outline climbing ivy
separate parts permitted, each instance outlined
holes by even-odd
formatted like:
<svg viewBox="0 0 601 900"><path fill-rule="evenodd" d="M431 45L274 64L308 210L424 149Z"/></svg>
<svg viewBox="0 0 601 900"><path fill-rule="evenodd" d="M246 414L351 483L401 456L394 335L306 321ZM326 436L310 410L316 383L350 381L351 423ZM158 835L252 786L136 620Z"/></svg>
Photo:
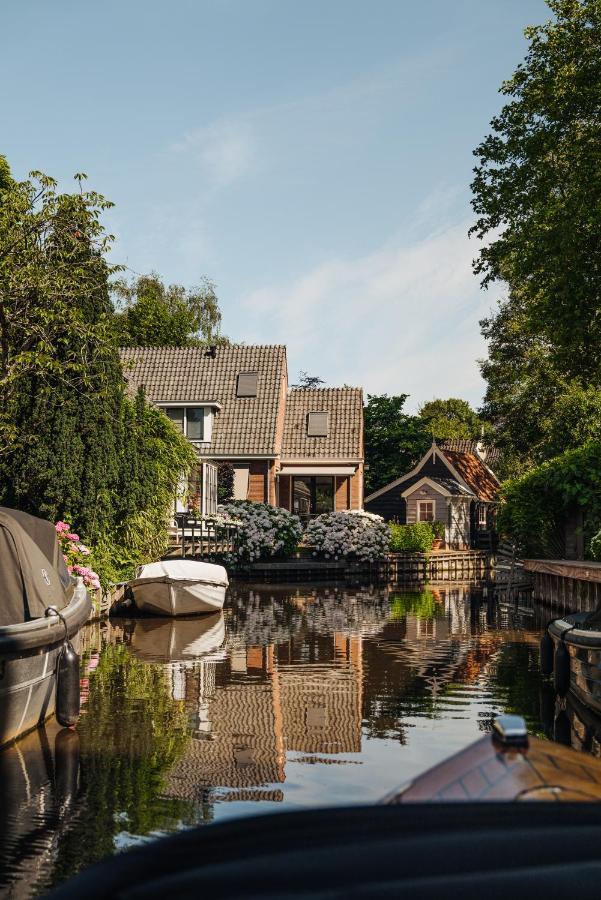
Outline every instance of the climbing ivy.
<svg viewBox="0 0 601 900"><path fill-rule="evenodd" d="M499 529L510 536L528 556L553 557L562 552L563 528L567 517L576 511L582 512L585 545L588 549L591 537L601 528L601 442L592 441L577 449L567 451L503 485L501 493L502 505L499 514Z"/></svg>

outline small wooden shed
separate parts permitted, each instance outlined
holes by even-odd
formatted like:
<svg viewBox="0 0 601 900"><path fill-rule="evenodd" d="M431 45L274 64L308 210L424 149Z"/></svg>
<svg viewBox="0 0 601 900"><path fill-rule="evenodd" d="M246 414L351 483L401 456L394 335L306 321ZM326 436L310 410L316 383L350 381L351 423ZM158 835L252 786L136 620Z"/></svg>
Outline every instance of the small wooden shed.
<svg viewBox="0 0 601 900"><path fill-rule="evenodd" d="M463 441L448 441L439 445L435 441L414 469L369 495L365 501L365 510L382 516L388 521L409 524L421 521L439 521L445 524L445 543L450 549L492 548L495 538L495 519L499 482L475 442Z"/></svg>

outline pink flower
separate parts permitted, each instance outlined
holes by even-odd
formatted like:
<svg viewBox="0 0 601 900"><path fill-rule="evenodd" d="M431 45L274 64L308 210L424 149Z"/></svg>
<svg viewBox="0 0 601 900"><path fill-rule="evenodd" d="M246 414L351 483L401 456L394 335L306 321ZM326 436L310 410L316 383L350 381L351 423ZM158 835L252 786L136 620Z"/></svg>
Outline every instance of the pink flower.
<svg viewBox="0 0 601 900"><path fill-rule="evenodd" d="M79 543L78 548L79 552L86 556L90 555L91 551L84 545Z"/></svg>
<svg viewBox="0 0 601 900"><path fill-rule="evenodd" d="M73 573L73 566L71 565L67 565L67 569L70 575L71 574Z"/></svg>
<svg viewBox="0 0 601 900"><path fill-rule="evenodd" d="M60 535L65 532L70 532L70 525L63 521L58 521L55 525L55 531Z"/></svg>
<svg viewBox="0 0 601 900"><path fill-rule="evenodd" d="M68 540L76 542L80 541L79 540L79 535L78 535L74 533L69 533L66 535Z"/></svg>

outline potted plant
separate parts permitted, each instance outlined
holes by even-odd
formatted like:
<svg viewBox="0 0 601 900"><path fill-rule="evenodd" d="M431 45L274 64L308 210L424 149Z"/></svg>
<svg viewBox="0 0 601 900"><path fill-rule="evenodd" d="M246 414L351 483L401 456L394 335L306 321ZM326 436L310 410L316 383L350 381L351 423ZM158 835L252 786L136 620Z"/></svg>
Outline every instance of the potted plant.
<svg viewBox="0 0 601 900"><path fill-rule="evenodd" d="M434 540L432 548L434 550L441 549L444 544L446 530L445 523L441 521L432 521L432 528L434 535Z"/></svg>

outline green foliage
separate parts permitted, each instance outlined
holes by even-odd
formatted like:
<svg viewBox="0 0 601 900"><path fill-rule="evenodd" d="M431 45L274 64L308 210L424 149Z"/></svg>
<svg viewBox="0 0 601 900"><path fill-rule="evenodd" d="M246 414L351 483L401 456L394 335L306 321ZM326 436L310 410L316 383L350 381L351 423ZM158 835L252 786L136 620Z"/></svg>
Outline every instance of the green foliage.
<svg viewBox="0 0 601 900"><path fill-rule="evenodd" d="M419 591L402 592L390 595L390 621L404 620L409 614L417 618L430 620L444 616L444 605L438 602L432 591L426 589Z"/></svg>
<svg viewBox="0 0 601 900"><path fill-rule="evenodd" d="M594 534L590 542L589 550L589 554L592 559L596 561L601 561L601 529L595 534Z"/></svg>
<svg viewBox="0 0 601 900"><path fill-rule="evenodd" d="M446 533L446 524L442 521L436 520L431 523L434 535L436 539L444 540Z"/></svg>
<svg viewBox="0 0 601 900"><path fill-rule="evenodd" d="M475 151L479 161L472 186L477 221L473 231L484 241L475 268L486 284L501 280L509 286L509 296L481 326L489 345L488 358L481 367L488 385L483 410L497 428L499 445L504 449L514 472L573 445L587 425L587 413L576 417L575 435L561 428L560 406L565 403L575 416L581 403L573 403L573 392L583 391L585 400L601 386L599 297L601 293L601 119L598 112L601 92L601 4L596 0L548 0L555 19L525 31L529 44L526 59L500 90L508 101L492 122L492 131Z"/></svg>
<svg viewBox="0 0 601 900"><path fill-rule="evenodd" d="M222 461L217 464L218 490L218 503L226 503L234 499L234 467L229 461Z"/></svg>
<svg viewBox="0 0 601 900"><path fill-rule="evenodd" d="M173 700L168 667L137 660L123 643L105 647L91 679L89 700L78 727L85 784L86 800L62 837L54 875L56 881L114 852L116 836L124 831L137 837L196 823L200 817L192 803L161 796L167 773L183 755L189 742L187 711L184 702Z"/></svg>
<svg viewBox="0 0 601 900"><path fill-rule="evenodd" d="M0 502L55 521L67 518L94 552L90 562L105 582L159 554L165 545L167 519L180 476L188 472L195 459L193 449L161 412L147 405L141 393L134 402L127 398L119 359L116 320L109 295L108 278L115 269L104 261L111 242L100 224L100 215L110 204L94 192L57 195L55 181L38 173L31 181L20 183L9 180L0 193Z"/></svg>
<svg viewBox="0 0 601 900"><path fill-rule="evenodd" d="M434 523L422 522L418 522L413 524L408 525L390 524L391 533L390 550L395 552L411 551L429 553L432 549L433 543L435 538Z"/></svg>
<svg viewBox="0 0 601 900"><path fill-rule="evenodd" d="M437 440L452 439L477 439L481 437L484 424L477 412L473 410L467 401L457 398L435 399L422 404L419 409L419 416L424 422L433 438Z"/></svg>
<svg viewBox="0 0 601 900"><path fill-rule="evenodd" d="M581 448L567 451L503 485L501 495L504 502L499 511L498 527L500 531L506 533L515 540L526 555L537 557L550 557L563 556L563 530L565 519L576 509L583 511L585 538L589 538L601 528L601 442L588 442Z"/></svg>
<svg viewBox="0 0 601 900"><path fill-rule="evenodd" d="M116 281L113 286L117 309L117 320L121 335L121 346L194 346L205 343L216 343L225 341L220 334L221 316L214 284L205 278L198 287L187 289L179 285L165 285L156 273L139 277L130 283L123 280Z"/></svg>
<svg viewBox="0 0 601 900"><path fill-rule="evenodd" d="M324 380L318 376L312 376L302 369L299 373L299 380L297 384L292 385L293 388L306 388L311 389L318 388L324 384Z"/></svg>
<svg viewBox="0 0 601 900"><path fill-rule="evenodd" d="M432 436L425 422L418 416L411 416L402 412L408 395L389 396L385 395L368 395L367 402L364 410L365 432L365 456L366 460L365 487L366 494L373 492L413 468L431 444Z"/></svg>

